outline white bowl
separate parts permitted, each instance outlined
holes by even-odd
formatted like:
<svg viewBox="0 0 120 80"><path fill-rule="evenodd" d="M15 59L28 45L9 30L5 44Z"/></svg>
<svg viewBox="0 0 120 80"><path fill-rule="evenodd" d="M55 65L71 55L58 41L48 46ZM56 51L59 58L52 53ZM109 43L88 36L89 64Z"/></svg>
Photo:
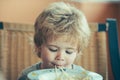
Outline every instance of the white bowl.
<svg viewBox="0 0 120 80"><path fill-rule="evenodd" d="M64 71L63 71L60 69L54 70L56 69L44 69L42 70L38 70L30 72L28 75L29 80L58 80L58 79L58 78L62 78L63 79L59 79L60 80L68 80L64 78L68 77L66 78L70 77L69 78L77 78L75 77L80 78L76 80L81 80L84 78L88 78L84 80L102 80L102 76L96 73L87 71L86 70L84 71L75 70L69 69L64 69ZM65 74L67 75L62 75ZM75 80L77 79L73 79ZM89 78L91 79L88 79Z"/></svg>

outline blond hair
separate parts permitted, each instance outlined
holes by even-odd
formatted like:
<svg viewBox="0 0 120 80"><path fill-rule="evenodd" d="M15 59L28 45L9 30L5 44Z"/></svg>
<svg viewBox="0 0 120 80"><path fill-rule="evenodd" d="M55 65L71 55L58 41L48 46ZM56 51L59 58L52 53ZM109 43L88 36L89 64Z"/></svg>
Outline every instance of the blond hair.
<svg viewBox="0 0 120 80"><path fill-rule="evenodd" d="M71 37L74 38L76 40L78 40L78 52L79 52L85 48L88 44L90 36L90 30L86 19L83 13L78 9L74 7L67 3L63 2L56 2L52 4L41 13L37 18L34 27L35 25L35 30L34 41L36 46L39 47L45 42L48 41L46 40L52 36L56 36L67 35L70 39ZM39 54L38 55L39 57Z"/></svg>

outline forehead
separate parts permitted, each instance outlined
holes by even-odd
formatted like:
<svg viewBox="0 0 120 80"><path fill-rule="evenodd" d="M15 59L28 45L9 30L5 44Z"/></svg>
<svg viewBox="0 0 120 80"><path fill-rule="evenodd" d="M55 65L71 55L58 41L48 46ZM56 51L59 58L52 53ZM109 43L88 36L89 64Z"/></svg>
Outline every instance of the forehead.
<svg viewBox="0 0 120 80"><path fill-rule="evenodd" d="M77 46L78 40L73 37L67 35L64 35L60 36L53 36L48 38L47 40L47 44L56 45L63 47L63 46L66 47L64 46L68 47L77 48Z"/></svg>

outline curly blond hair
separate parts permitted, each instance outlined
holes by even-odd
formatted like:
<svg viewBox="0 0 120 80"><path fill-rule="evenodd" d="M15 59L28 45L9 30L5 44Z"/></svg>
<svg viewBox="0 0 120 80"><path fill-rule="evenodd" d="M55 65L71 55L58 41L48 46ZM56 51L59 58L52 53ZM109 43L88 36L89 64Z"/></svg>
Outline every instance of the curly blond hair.
<svg viewBox="0 0 120 80"><path fill-rule="evenodd" d="M51 37L56 36L56 37L64 35L66 35L67 39L72 38L77 41L78 41L78 52L79 52L85 48L88 44L89 42L90 34L91 32L86 19L84 14L78 9L74 7L67 3L63 2L56 2L52 4L48 6L49 7L45 9L37 18L34 26L35 26L34 42L37 47L39 47ZM39 56L40 56L39 52L38 55Z"/></svg>

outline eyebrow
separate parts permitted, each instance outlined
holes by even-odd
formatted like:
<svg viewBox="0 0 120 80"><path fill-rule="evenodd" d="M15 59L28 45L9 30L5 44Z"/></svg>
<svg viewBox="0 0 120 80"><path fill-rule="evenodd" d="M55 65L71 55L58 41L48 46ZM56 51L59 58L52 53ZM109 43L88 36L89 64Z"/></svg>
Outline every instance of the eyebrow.
<svg viewBox="0 0 120 80"><path fill-rule="evenodd" d="M54 45L49 45L45 44L48 46L51 46L59 48L58 46Z"/></svg>

